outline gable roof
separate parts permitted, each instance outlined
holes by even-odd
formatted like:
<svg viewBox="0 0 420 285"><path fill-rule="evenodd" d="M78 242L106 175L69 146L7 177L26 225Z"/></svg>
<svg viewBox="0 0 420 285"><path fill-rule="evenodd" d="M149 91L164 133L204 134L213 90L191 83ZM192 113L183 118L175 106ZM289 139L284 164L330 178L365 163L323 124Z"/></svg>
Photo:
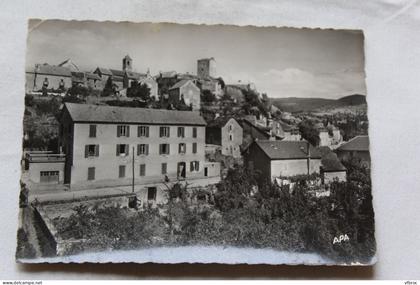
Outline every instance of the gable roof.
<svg viewBox="0 0 420 285"><path fill-rule="evenodd" d="M308 155L307 152L308 143L305 141L283 141L260 140L253 142L272 160L276 160L299 159L306 159ZM321 159L321 155L318 149L313 146L309 144L310 158L315 159Z"/></svg>
<svg viewBox="0 0 420 285"><path fill-rule="evenodd" d="M179 81L170 88L169 90L177 89L182 87L190 82L198 89L198 88L191 80L187 79L182 79L184 80Z"/></svg>
<svg viewBox="0 0 420 285"><path fill-rule="evenodd" d="M120 107L100 105L79 104L73 103L65 103L65 107L74 122L87 122L110 123L123 123L154 124L177 125L190 125L205 126L206 124L203 118L194 112L188 111L174 111L158 109L137 108L129 107Z"/></svg>
<svg viewBox="0 0 420 285"><path fill-rule="evenodd" d="M126 73L128 78L130 79L134 79L139 80L137 79L143 78L147 76L147 74L140 73L131 71L127 71L124 73Z"/></svg>
<svg viewBox="0 0 420 285"><path fill-rule="evenodd" d="M66 59L66 60L59 64L58 66L69 68L72 72L79 72L80 70L78 66L70 59Z"/></svg>
<svg viewBox="0 0 420 285"><path fill-rule="evenodd" d="M86 74L86 78L88 79L101 80L101 77L98 75L94 73L87 72Z"/></svg>
<svg viewBox="0 0 420 285"><path fill-rule="evenodd" d="M56 66L47 64L36 64L34 69L32 72L45 75L51 75L58 76L71 77L71 71L69 68L60 66Z"/></svg>
<svg viewBox="0 0 420 285"><path fill-rule="evenodd" d="M346 143L342 144L341 146L336 149L339 151L369 151L369 137L366 135L362 136L357 136L353 138Z"/></svg>

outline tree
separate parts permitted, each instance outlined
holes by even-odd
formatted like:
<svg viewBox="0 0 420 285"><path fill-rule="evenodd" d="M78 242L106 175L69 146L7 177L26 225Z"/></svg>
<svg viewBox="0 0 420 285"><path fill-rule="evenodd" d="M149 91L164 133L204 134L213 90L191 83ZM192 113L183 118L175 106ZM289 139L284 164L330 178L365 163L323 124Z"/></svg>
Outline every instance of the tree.
<svg viewBox="0 0 420 285"><path fill-rule="evenodd" d="M103 97L107 97L115 94L112 79L113 78L109 77L108 78L105 85L101 95Z"/></svg>
<svg viewBox="0 0 420 285"><path fill-rule="evenodd" d="M86 98L89 94L89 90L88 88L81 85L75 84L77 85L74 85L70 88L67 91L67 92L66 96L73 97L77 98L82 99Z"/></svg>
<svg viewBox="0 0 420 285"><path fill-rule="evenodd" d="M151 100L150 95L150 88L145 84L141 82L135 81L134 80L131 84L131 85L127 90L127 97L137 98L142 100L148 102Z"/></svg>
<svg viewBox="0 0 420 285"><path fill-rule="evenodd" d="M320 141L319 132L316 128L313 122L309 120L304 120L306 121L302 121L299 125L299 130L303 138L307 140L310 143L315 146L318 146Z"/></svg>
<svg viewBox="0 0 420 285"><path fill-rule="evenodd" d="M215 101L216 99L216 97L211 91L207 90L203 90L201 94L201 100L202 102L211 103Z"/></svg>

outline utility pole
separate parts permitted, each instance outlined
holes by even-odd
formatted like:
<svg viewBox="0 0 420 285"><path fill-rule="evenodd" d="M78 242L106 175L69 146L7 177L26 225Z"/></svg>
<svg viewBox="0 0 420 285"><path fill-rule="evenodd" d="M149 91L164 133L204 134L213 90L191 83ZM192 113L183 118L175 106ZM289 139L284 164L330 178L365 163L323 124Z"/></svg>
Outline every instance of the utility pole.
<svg viewBox="0 0 420 285"><path fill-rule="evenodd" d="M133 146L132 151L132 193L134 193L134 153L135 149Z"/></svg>

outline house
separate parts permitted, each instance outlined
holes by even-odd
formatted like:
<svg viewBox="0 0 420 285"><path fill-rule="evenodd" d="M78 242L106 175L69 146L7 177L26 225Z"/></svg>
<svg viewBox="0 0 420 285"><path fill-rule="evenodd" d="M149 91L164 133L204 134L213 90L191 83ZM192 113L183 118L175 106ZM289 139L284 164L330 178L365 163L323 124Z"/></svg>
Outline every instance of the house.
<svg viewBox="0 0 420 285"><path fill-rule="evenodd" d="M150 97L154 97L156 100L158 97L158 85L155 79L151 76L149 72L145 74L131 71L126 71L124 75L123 84L124 88L128 88L131 87L132 82L135 81L139 83L147 85L150 91Z"/></svg>
<svg viewBox="0 0 420 285"><path fill-rule="evenodd" d="M98 74L87 72L86 75L86 84L88 88L91 88L95 90L99 90L103 89L102 85L101 78Z"/></svg>
<svg viewBox="0 0 420 285"><path fill-rule="evenodd" d="M275 138L271 136L270 132L270 128L261 126L256 124L255 117L256 116L247 116L240 121L243 131L243 139L244 149L254 141L257 140L275 140Z"/></svg>
<svg viewBox="0 0 420 285"><path fill-rule="evenodd" d="M60 145L66 156L64 182L74 189L124 185L131 185L134 172L134 184L140 185L140 193L147 200L160 201L164 200L165 181L187 181L206 177L204 148L205 144L205 120L196 113L192 112L174 111L155 109L116 107L97 105L66 103L63 109L60 130Z"/></svg>
<svg viewBox="0 0 420 285"><path fill-rule="evenodd" d="M260 172L263 178L273 180L280 177L288 177L298 175L306 175L314 173L320 173L321 163L321 154L318 149L314 147L305 141L283 141L257 140L252 143L244 152L245 165L251 170Z"/></svg>
<svg viewBox="0 0 420 285"><path fill-rule="evenodd" d="M330 124L325 127L323 123L318 123L314 126L319 132L320 143L318 144L321 146L333 146L338 144L342 141L342 137L339 129L333 125Z"/></svg>
<svg viewBox="0 0 420 285"><path fill-rule="evenodd" d="M241 125L234 118L222 117L217 118L206 126L206 144L215 145L221 146L221 153L224 155L236 157L236 158L241 156L241 152L240 147L243 141L243 131Z"/></svg>
<svg viewBox="0 0 420 285"><path fill-rule="evenodd" d="M180 80L176 71L169 71L167 72L160 72L155 78L156 81L158 85L158 92L159 96L162 96L168 94L169 89L176 84Z"/></svg>
<svg viewBox="0 0 420 285"><path fill-rule="evenodd" d="M64 178L65 154L55 154L49 151L32 151L26 153L24 157L25 165L25 170L27 173L29 183L48 184L64 184Z"/></svg>
<svg viewBox="0 0 420 285"><path fill-rule="evenodd" d="M337 154L340 160L345 161L355 158L360 160L363 166L370 168L371 161L369 149L369 137L366 135L362 135L354 137L347 142L343 144L336 149Z"/></svg>
<svg viewBox="0 0 420 285"><path fill-rule="evenodd" d="M328 184L334 181L338 181L341 182L346 181L347 174L347 170L345 166L341 163L336 153L335 153L327 146L323 146L318 148L321 153L322 157L321 162L321 178L322 184Z"/></svg>
<svg viewBox="0 0 420 285"><path fill-rule="evenodd" d="M36 64L34 68L26 72L26 92L35 92L42 91L42 89L53 90L60 90L64 91L72 86L72 74L70 69L66 67L52 65L46 64Z"/></svg>
<svg viewBox="0 0 420 285"><path fill-rule="evenodd" d="M200 111L200 89L194 84L192 80L185 79L178 82L169 89L169 100L171 104L176 105L182 102L187 106L191 106L193 111Z"/></svg>
<svg viewBox="0 0 420 285"><path fill-rule="evenodd" d="M101 82L100 89L104 89L105 85L109 78L112 78L112 73L109 69L101 67L97 67L92 73L98 75L101 79L100 84Z"/></svg>

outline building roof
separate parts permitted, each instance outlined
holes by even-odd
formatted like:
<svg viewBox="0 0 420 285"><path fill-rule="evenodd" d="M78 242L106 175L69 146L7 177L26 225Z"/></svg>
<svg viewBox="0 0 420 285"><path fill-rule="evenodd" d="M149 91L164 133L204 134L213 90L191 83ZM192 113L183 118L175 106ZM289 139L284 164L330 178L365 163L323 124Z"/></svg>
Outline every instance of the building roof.
<svg viewBox="0 0 420 285"><path fill-rule="evenodd" d="M88 79L101 80L101 77L98 75L94 73L87 72L86 74L86 78Z"/></svg>
<svg viewBox="0 0 420 285"><path fill-rule="evenodd" d="M182 87L188 83L189 82L190 82L195 86L196 86L191 80L187 79L182 79L184 80L179 81L170 88L169 90L177 89Z"/></svg>
<svg viewBox="0 0 420 285"><path fill-rule="evenodd" d="M71 71L69 68L60 66L56 66L47 64L37 64L32 72L45 75L51 75L58 76L71 77Z"/></svg>
<svg viewBox="0 0 420 285"><path fill-rule="evenodd" d="M305 141L283 141L259 140L254 142L271 160L301 159L304 159L308 157L307 149L309 144L310 158L317 159L321 159L321 154L318 149L311 145Z"/></svg>
<svg viewBox="0 0 420 285"><path fill-rule="evenodd" d="M69 68L72 72L76 72L80 71L79 67L70 59L66 59L66 60L59 64L58 66Z"/></svg>
<svg viewBox="0 0 420 285"><path fill-rule="evenodd" d="M114 77L124 77L125 73L125 71L121 70L109 69Z"/></svg>
<svg viewBox="0 0 420 285"><path fill-rule="evenodd" d="M107 75L112 75L112 73L109 69L100 67L96 67L98 68L94 71L98 70L96 71L98 71L102 74Z"/></svg>
<svg viewBox="0 0 420 285"><path fill-rule="evenodd" d="M141 73L130 71L126 71L127 76L130 80L131 79L139 80L140 78L147 77L147 74Z"/></svg>
<svg viewBox="0 0 420 285"><path fill-rule="evenodd" d="M357 136L353 138L347 142L343 144L339 147L336 149L339 151L369 151L369 137L366 135L362 135L364 136Z"/></svg>
<svg viewBox="0 0 420 285"><path fill-rule="evenodd" d="M208 122L207 127L214 127L221 128L225 126L228 122L231 119L236 120L235 118L231 117L222 116L215 119L209 123Z"/></svg>
<svg viewBox="0 0 420 285"><path fill-rule="evenodd" d="M166 72L160 72L160 77L165 78L170 78L175 77L177 76L177 72L175 71L168 71Z"/></svg>
<svg viewBox="0 0 420 285"><path fill-rule="evenodd" d="M195 112L187 111L174 111L158 109L137 108L129 107L121 107L98 105L81 104L71 103L65 103L65 107L68 111L71 117L74 122L87 122L110 123L122 123L155 124L178 125L192 125L205 126L206 124L205 120Z"/></svg>

